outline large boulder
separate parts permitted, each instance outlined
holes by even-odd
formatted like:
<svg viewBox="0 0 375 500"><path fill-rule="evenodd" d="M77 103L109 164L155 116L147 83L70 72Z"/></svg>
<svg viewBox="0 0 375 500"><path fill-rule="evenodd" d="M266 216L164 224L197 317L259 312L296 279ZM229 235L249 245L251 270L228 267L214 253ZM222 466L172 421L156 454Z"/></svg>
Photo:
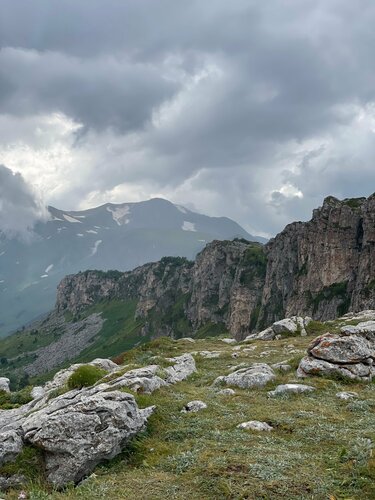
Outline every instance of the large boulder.
<svg viewBox="0 0 375 500"><path fill-rule="evenodd" d="M262 387L275 378L275 374L273 370L269 365L260 363L253 363L251 366L237 370L226 376L221 376L216 379L214 385L223 383L227 385L240 387L244 389Z"/></svg>
<svg viewBox="0 0 375 500"><path fill-rule="evenodd" d="M315 339L308 349L309 354L316 358L325 360L334 363L344 364L349 363L358 363L362 362L367 363L371 363L373 358L375 358L375 353L374 344L373 344L365 338L357 335L343 336L332 334L326 334Z"/></svg>
<svg viewBox="0 0 375 500"><path fill-rule="evenodd" d="M152 412L152 407L145 410L139 409L132 395L118 391L97 393L96 387L85 391L71 391L54 399L51 404L27 417L22 425L24 441L31 443L45 452L46 479L56 487L61 487L70 482L76 483L92 471L99 462L110 459L119 454L127 442L145 427L148 417Z"/></svg>
<svg viewBox="0 0 375 500"><path fill-rule="evenodd" d="M283 319L275 322L270 326L264 330L258 333L254 333L247 336L244 341L257 340L272 340L281 336L298 336L296 335L307 336L306 328L312 320L310 317L303 318L299 316L291 316L293 317Z"/></svg>
<svg viewBox="0 0 375 500"><path fill-rule="evenodd" d="M297 376L301 378L314 375L323 376L338 376L354 380L363 381L371 381L375 373L375 368L371 365L366 365L362 363L348 364L337 364L323 360L317 359L310 356L305 356L300 362L297 372Z"/></svg>

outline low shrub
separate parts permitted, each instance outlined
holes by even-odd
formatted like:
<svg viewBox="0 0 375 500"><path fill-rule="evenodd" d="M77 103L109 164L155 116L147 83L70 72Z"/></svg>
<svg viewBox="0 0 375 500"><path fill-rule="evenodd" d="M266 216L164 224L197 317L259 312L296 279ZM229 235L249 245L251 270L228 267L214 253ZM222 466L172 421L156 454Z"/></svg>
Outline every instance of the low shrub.
<svg viewBox="0 0 375 500"><path fill-rule="evenodd" d="M88 387L93 385L102 378L107 372L95 366L89 365L83 365L78 368L75 371L69 378L67 382L69 389L80 389L84 387Z"/></svg>

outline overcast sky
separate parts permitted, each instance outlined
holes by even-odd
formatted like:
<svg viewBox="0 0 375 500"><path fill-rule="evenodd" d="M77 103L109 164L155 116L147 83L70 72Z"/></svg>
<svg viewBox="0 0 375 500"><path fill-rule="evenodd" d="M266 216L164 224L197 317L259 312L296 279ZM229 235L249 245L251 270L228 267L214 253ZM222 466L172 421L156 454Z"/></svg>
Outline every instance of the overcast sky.
<svg viewBox="0 0 375 500"><path fill-rule="evenodd" d="M307 220L328 193L340 197L366 196L375 191L375 1L369 0L108 0L0 0L0 165L0 228L4 221L23 220L29 202L31 217L42 213L40 201L66 209L82 209L108 202L140 201L158 195L210 215L226 215L238 221L250 232L272 236L291 220Z"/></svg>

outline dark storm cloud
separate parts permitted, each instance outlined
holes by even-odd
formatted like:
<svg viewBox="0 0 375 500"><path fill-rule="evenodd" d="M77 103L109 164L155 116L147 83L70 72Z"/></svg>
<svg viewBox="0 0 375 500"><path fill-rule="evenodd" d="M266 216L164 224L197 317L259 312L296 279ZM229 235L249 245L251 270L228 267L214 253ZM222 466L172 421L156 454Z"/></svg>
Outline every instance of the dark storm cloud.
<svg viewBox="0 0 375 500"><path fill-rule="evenodd" d="M273 0L262 2L258 0L194 0L187 2L172 0L141 1L137 0L39 0L34 2L1 0L0 12L0 113L21 116L61 112L83 125L74 148L92 148L92 176L79 179L70 196L72 205L91 191L110 190L124 182L154 185L154 191L177 189L187 182L197 191L201 182L216 195L209 207L237 218L244 224L254 215L256 230L274 232L291 219L308 217L312 208L327 194L347 196L370 193L375 180L372 166L374 133L362 128L358 116L375 114L372 107L375 100L375 29L375 3L371 0ZM362 144L357 151L351 136Z"/></svg>
<svg viewBox="0 0 375 500"><path fill-rule="evenodd" d="M44 217L45 211L36 195L20 174L16 173L0 164L0 231L12 236L20 237L26 239L31 237L33 227L36 221Z"/></svg>

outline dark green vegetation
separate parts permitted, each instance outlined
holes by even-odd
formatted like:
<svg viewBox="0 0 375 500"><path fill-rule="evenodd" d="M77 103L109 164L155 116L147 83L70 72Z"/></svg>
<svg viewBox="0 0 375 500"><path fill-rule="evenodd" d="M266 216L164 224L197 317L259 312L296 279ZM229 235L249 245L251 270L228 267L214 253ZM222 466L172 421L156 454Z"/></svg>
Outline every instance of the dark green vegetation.
<svg viewBox="0 0 375 500"><path fill-rule="evenodd" d="M264 279L266 275L267 263L267 258L265 254L264 247L261 245L256 243L252 243L250 247L245 251L241 264L244 268L240 277L240 283L244 285L250 285L256 278L260 279Z"/></svg>
<svg viewBox="0 0 375 500"><path fill-rule="evenodd" d="M338 313L340 316L348 312L349 307L350 303L350 296L347 290L348 282L344 281L345 282L335 283L331 285L322 289L316 296L312 298L313 310L313 314L317 311L321 302L326 301L331 301L335 299L339 300L340 302L337 309Z"/></svg>
<svg viewBox="0 0 375 500"><path fill-rule="evenodd" d="M74 372L69 378L67 382L68 389L81 389L84 387L88 387L93 385L102 378L106 373L105 371L95 366L89 365L82 365L74 371Z"/></svg>
<svg viewBox="0 0 375 500"><path fill-rule="evenodd" d="M31 390L31 386L28 386L16 392L8 393L4 391L0 391L0 410L6 410L18 407L31 401L32 399L30 394Z"/></svg>
<svg viewBox="0 0 375 500"><path fill-rule="evenodd" d="M278 384L296 381L294 372L278 374L276 380L263 389L249 390L235 389L236 396L220 396L211 384L217 376L227 374L232 367L241 363L263 362L272 363L287 359L295 368L313 337L296 337L275 341L252 341L248 347L256 347L252 352L240 352L238 360L232 358L232 347L225 344L218 338L202 339L193 343L160 338L123 354L123 364L146 365L155 362L155 356L166 358L191 351L212 350L221 351L219 359L206 359L196 355L197 372L184 382L160 390L151 395L134 394L140 407L156 404L157 409L145 432L137 437L121 456L97 468L93 476L76 488L70 487L64 492L53 492L44 484L35 467L39 458L32 449L24 452L31 457L24 457L14 466L12 470L26 470L33 481L27 491L31 499L51 499L56 500L84 498L110 500L136 499L213 500L266 499L301 500L346 499L367 500L375 497L375 465L371 442L375 442L375 384L346 383L342 381L311 378L304 382L317 388L313 393L269 398L266 393ZM237 424L250 420L266 421L275 428L271 433L258 433L236 429ZM187 402L198 398L207 403L208 408L198 413L184 414L179 412ZM359 398L351 402L339 400L334 394L343 390L357 391ZM315 321L310 327L314 332L327 327ZM17 499L19 491L10 491L6 497L10 500Z"/></svg>

